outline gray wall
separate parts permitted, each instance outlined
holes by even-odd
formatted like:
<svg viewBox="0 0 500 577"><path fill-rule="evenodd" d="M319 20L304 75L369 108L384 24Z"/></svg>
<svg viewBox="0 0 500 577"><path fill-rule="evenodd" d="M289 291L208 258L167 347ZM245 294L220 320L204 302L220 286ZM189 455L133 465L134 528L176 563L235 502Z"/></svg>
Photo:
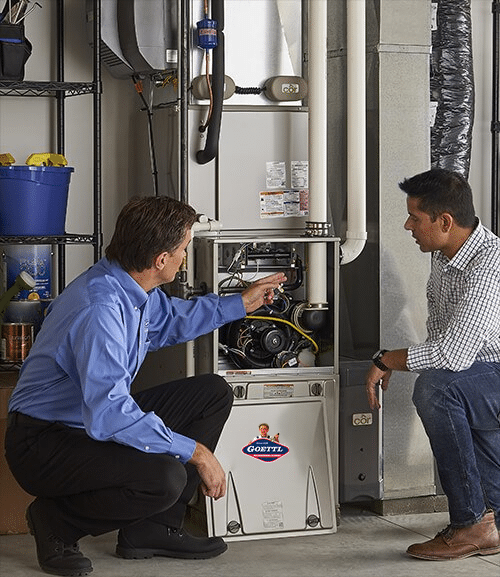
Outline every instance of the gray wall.
<svg viewBox="0 0 500 577"><path fill-rule="evenodd" d="M341 338L341 355L361 359L369 358L379 346L389 349L405 347L424 339L426 311L425 288L429 267L429 257L420 253L410 236L403 228L407 213L405 199L397 185L403 178L428 169L430 163L429 93L430 3L419 0L376 0L367 2L367 166L367 215L368 241L365 250L357 260L341 268L342 299ZM384 466L384 498L393 498L433 494L435 490L433 461L426 437L410 400L415 376L408 373L394 373L389 390L384 396L383 423ZM345 159L341 154L345 139L345 113L348 106L343 85L338 79L346 77L345 42L342 25L345 8L334 2L330 6L329 69L330 104L329 131L329 188L338 233L343 237L345 226Z"/></svg>

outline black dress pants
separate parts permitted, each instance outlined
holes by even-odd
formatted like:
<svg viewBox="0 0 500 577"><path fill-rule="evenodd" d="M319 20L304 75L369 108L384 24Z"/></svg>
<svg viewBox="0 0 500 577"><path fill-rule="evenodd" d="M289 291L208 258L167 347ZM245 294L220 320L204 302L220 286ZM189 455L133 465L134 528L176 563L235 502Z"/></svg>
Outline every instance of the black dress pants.
<svg viewBox="0 0 500 577"><path fill-rule="evenodd" d="M16 480L27 492L40 498L50 518L51 530L66 543L72 543L86 535L99 535L147 518L151 518L171 527L181 527L186 506L200 482L195 467L189 463L184 465L170 455L145 453L134 448L111 442L94 441L82 430L55 423L35 420L14 413L10 415L5 444L7 461ZM232 391L224 379L216 375L203 375L166 383L134 394L134 398L144 412L153 411L174 431L199 441L213 452L230 412L233 398Z"/></svg>

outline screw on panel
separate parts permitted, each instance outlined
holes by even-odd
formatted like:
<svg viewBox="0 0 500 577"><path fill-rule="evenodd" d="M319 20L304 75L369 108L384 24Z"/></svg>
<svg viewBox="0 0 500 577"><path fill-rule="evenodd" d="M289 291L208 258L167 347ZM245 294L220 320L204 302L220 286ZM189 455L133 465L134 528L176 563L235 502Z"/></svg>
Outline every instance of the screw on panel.
<svg viewBox="0 0 500 577"><path fill-rule="evenodd" d="M241 526L238 522L233 520L234 521L230 521L227 526L227 529L229 533L234 534L238 532L240 530Z"/></svg>

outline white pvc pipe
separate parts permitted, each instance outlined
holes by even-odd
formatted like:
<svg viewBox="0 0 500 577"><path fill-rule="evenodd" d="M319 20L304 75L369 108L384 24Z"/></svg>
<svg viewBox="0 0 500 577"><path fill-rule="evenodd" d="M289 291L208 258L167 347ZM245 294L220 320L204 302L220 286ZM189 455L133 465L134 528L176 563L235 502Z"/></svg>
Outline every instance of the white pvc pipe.
<svg viewBox="0 0 500 577"><path fill-rule="evenodd" d="M206 215L200 215L198 221L194 223L191 230L193 239L198 231L220 231L222 227L221 221L209 220ZM186 373L187 377L196 375L196 371L194 355L194 341L187 341L185 351ZM186 250L187 256L187 276L186 278L188 286L193 287L195 282L194 273L194 251L193 242L190 242Z"/></svg>
<svg viewBox="0 0 500 577"><path fill-rule="evenodd" d="M346 241L341 245L342 259L341 264L346 264L357 258L364 248L367 236L366 227L366 79L366 56L365 41L366 29L365 0L346 0L347 16L347 224Z"/></svg>
<svg viewBox="0 0 500 577"><path fill-rule="evenodd" d="M310 204L309 219L313 222L326 222L327 216L327 0L309 0L309 19L308 23L309 53L309 62L308 66L309 82L308 93L309 103L309 174Z"/></svg>
<svg viewBox="0 0 500 577"><path fill-rule="evenodd" d="M197 231L220 231L222 228L222 222L214 220L209 220L206 215L201 214L198 216L199 220L193 224L192 229L192 235L194 236Z"/></svg>
<svg viewBox="0 0 500 577"><path fill-rule="evenodd" d="M327 0L309 0L308 9L308 27L309 59L308 67L309 81L308 93L309 107L309 127L308 136L309 158L309 220L313 223L326 223L327 219L327 14ZM310 306L322 306L327 304L327 250L326 243L311 243L308 249L307 299Z"/></svg>

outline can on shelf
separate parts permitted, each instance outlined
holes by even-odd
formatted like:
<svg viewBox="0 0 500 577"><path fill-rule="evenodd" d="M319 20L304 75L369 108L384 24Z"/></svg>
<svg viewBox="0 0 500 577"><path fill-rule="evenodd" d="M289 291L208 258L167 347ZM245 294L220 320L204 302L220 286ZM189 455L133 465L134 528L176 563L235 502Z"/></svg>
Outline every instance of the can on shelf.
<svg viewBox="0 0 500 577"><path fill-rule="evenodd" d="M32 345L34 334L34 326L30 323L3 323L1 329L1 356L3 361L18 363L25 360Z"/></svg>
<svg viewBox="0 0 500 577"><path fill-rule="evenodd" d="M35 287L30 290L21 290L12 300L21 300L36 297L42 299L51 298L51 283L52 245L32 245L20 244L18 245L5 245L3 248L3 256L6 279L5 280L5 291L14 283L16 278L21 271L25 271L32 276L35 281Z"/></svg>

